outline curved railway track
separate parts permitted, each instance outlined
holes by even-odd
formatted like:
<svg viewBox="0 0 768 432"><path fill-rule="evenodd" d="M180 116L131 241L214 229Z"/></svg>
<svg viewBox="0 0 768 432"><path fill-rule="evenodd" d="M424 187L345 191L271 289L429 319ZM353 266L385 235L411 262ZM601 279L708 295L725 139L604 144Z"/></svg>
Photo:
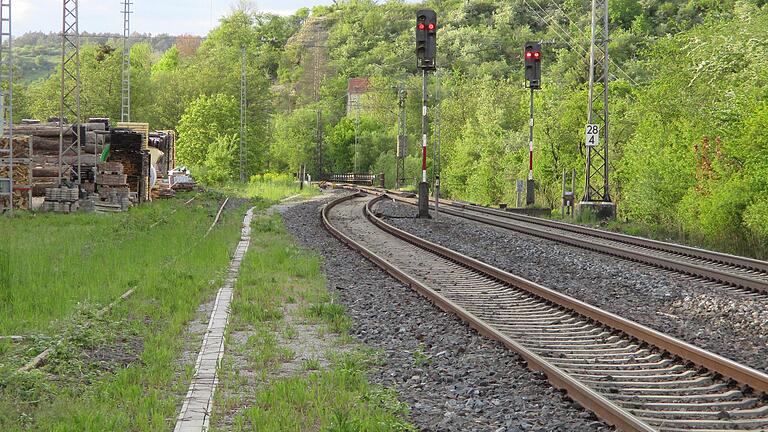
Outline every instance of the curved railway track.
<svg viewBox="0 0 768 432"><path fill-rule="evenodd" d="M638 237L596 229L568 223L512 213L502 210L448 200L444 200L439 212L486 224L523 233L585 249L598 252L717 283L734 288L744 293L756 295L768 295L768 262ZM413 198L379 189L372 188L364 190L377 194L387 193L399 202L416 205L417 201Z"/></svg>
<svg viewBox="0 0 768 432"><path fill-rule="evenodd" d="M627 320L409 234L391 226L375 215L375 203L383 198L355 194L337 200L324 207L322 215L324 224L332 234L403 282L411 286L443 309L459 316L484 335L498 340L521 355L532 369L542 371L554 385L567 391L570 397L608 422L626 431L768 431L768 375Z"/></svg>

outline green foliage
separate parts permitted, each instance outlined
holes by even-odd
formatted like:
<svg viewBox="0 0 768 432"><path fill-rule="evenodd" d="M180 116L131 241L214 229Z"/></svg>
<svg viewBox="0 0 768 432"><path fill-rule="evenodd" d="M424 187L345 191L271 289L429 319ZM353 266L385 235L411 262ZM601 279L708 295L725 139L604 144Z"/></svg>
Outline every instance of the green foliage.
<svg viewBox="0 0 768 432"><path fill-rule="evenodd" d="M189 105L182 117L177 128L179 135L177 143L177 163L200 167L206 166L209 159L209 154L215 153L211 162L218 163L215 159L224 157L229 154L226 143L226 138L239 133L239 103L233 96L222 94L218 94L211 96L201 95ZM229 161L231 165L235 161Z"/></svg>
<svg viewBox="0 0 768 432"><path fill-rule="evenodd" d="M243 5L222 20L197 49L181 37L163 53L145 43L133 46L134 121L148 120L156 129L179 128L179 161L198 167L207 181L224 183L233 177L232 137L238 133L242 48L246 49L247 100L246 165L248 177L267 172L295 172L303 163L313 177L330 172L385 172L388 186L394 186L399 87L405 90L406 131L410 144L406 161L407 188L420 181L421 77L413 58L413 15L419 4L360 0L300 10L288 17L256 13ZM766 142L766 44L768 16L764 0L615 0L610 3L611 33L610 147L611 195L619 203L620 217L641 224L666 224L691 235L753 246L765 241ZM589 3L563 0L543 4L533 13L530 2L486 0L479 2L441 2L430 4L440 15L438 73L430 78L429 161L430 184L438 167L432 151L440 139L442 187L446 196L491 204L514 202L514 182L527 176L529 92L523 88L520 47L527 40L553 40L544 46L543 87L535 96L534 176L537 182L537 204L559 206L561 173L574 171L583 179L585 153L583 130L586 120ZM83 45L83 110L85 116L119 116L120 52L115 41L97 40L102 45ZM46 118L58 112L58 74L16 91L17 116ZM347 109L347 82L354 77L368 77L370 84L359 111ZM46 35L29 35L24 51L51 41ZM577 181L576 195L582 195L583 181ZM51 53L40 48L40 63Z"/></svg>

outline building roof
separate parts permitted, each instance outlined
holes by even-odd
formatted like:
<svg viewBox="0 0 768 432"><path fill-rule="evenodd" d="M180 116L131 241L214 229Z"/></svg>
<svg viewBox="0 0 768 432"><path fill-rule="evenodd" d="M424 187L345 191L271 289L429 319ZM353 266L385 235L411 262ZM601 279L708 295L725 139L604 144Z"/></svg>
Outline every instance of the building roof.
<svg viewBox="0 0 768 432"><path fill-rule="evenodd" d="M350 78L348 81L348 94L359 94L367 92L369 88L370 83L368 77L360 77L356 78Z"/></svg>

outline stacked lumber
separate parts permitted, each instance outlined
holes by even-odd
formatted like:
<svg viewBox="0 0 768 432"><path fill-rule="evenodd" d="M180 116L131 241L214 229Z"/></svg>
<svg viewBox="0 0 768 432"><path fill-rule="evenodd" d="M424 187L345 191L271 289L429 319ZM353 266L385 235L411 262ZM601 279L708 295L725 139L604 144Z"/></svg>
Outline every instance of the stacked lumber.
<svg viewBox="0 0 768 432"><path fill-rule="evenodd" d="M47 212L51 211L59 213L68 213L76 211L79 209L79 189L76 187L72 188L64 187L58 188L47 188L45 191L45 199L41 208L41 211Z"/></svg>
<svg viewBox="0 0 768 432"><path fill-rule="evenodd" d="M31 152L30 145L31 137L27 136L14 136L11 141L6 137L0 137L0 150L5 150L0 152L0 178L13 178L13 190L10 197L5 195L0 203L0 209L10 205L14 208L22 210L29 210L31 205L31 191L32 177ZM13 159L13 173L10 173L11 159ZM12 155L9 150L12 143Z"/></svg>
<svg viewBox="0 0 768 432"><path fill-rule="evenodd" d="M122 122L118 122L115 128L122 129L127 129L137 133L141 134L142 138L141 145L141 150L147 150L149 142L149 123Z"/></svg>
<svg viewBox="0 0 768 432"><path fill-rule="evenodd" d="M43 123L23 124L14 126L14 134L31 136L32 145L31 158L33 166L32 191L33 196L44 196L45 190L59 184L60 180L58 174L60 125L55 122ZM66 125L63 132L64 144L64 153L62 157L62 172L67 173L72 168L80 164L82 170L93 166L99 161L99 157L105 143L104 131L106 127L104 123L95 122L81 124L81 145L79 158L75 148L66 150L71 144L74 137L73 125Z"/></svg>
<svg viewBox="0 0 768 432"><path fill-rule="evenodd" d="M20 135L13 135L13 158L26 159L31 158L31 154L30 141L33 137ZM9 139L3 136L0 140L0 150L9 150ZM10 155L6 152L2 152L3 157L9 157Z"/></svg>

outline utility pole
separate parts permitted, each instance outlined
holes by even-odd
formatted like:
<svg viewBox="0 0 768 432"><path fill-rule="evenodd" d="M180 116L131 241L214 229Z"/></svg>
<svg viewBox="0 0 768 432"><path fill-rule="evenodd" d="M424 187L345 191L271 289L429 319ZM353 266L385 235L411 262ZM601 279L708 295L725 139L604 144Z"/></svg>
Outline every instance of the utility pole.
<svg viewBox="0 0 768 432"><path fill-rule="evenodd" d="M129 37L130 39L130 22L131 6L133 3L129 0L123 0L123 22L124 22L123 37L122 79L121 104L121 121L126 122L131 122L131 73L130 50Z"/></svg>
<svg viewBox="0 0 768 432"><path fill-rule="evenodd" d="M427 181L427 152L428 130L428 71L436 69L436 43L437 17L434 10L424 9L417 11L416 36L416 45L417 67L422 70L422 177L418 191L418 218L430 218L429 209L429 187Z"/></svg>
<svg viewBox="0 0 768 432"><path fill-rule="evenodd" d="M401 83L398 90L398 104L399 108L397 145L396 158L396 189L403 187L405 183L405 159L407 155L407 135L406 112L406 100L407 92Z"/></svg>
<svg viewBox="0 0 768 432"><path fill-rule="evenodd" d="M608 0L592 0L591 33L588 108L587 137L586 144L587 150L585 176L585 190L583 199L580 205L580 209L589 209L594 212L600 217L609 218L615 216L615 206L611 201L609 187L609 168L608 159L609 137L609 54L608 50L609 40L609 25ZM595 90L598 83L602 86L602 94ZM598 105L602 98L602 108Z"/></svg>
<svg viewBox="0 0 768 432"><path fill-rule="evenodd" d="M247 107L247 67L246 47L241 47L241 72L240 95L240 111L239 154L240 158L239 162L240 180L242 182L246 182L246 162L247 158L246 145L246 133L247 127L246 123Z"/></svg>
<svg viewBox="0 0 768 432"><path fill-rule="evenodd" d="M60 96L59 125L59 141L58 172L60 181L64 181L65 174L69 177L74 175L76 184L81 184L81 163L80 90L81 86L80 67L80 59L79 55L80 45L78 21L78 0L63 0L61 60ZM63 156L74 150L77 158L76 163L64 172ZM70 144L64 144L65 126L67 122L73 125L73 138Z"/></svg>
<svg viewBox="0 0 768 432"><path fill-rule="evenodd" d="M315 103L316 119L316 159L318 178L322 178L324 170L323 164L324 162L324 157L322 125L322 112L318 105L319 99L320 75L320 49L318 29L315 27L312 44L314 53L313 64L313 99Z"/></svg>
<svg viewBox="0 0 768 432"><path fill-rule="evenodd" d="M7 177L0 178L0 211L7 209L12 216L14 206L14 198L13 194L16 187L14 180L15 169L14 164L13 121L13 72L12 49L11 6L11 0L0 0L0 138L8 141L8 147L0 150L0 166L6 167ZM7 90L1 85L7 80Z"/></svg>

